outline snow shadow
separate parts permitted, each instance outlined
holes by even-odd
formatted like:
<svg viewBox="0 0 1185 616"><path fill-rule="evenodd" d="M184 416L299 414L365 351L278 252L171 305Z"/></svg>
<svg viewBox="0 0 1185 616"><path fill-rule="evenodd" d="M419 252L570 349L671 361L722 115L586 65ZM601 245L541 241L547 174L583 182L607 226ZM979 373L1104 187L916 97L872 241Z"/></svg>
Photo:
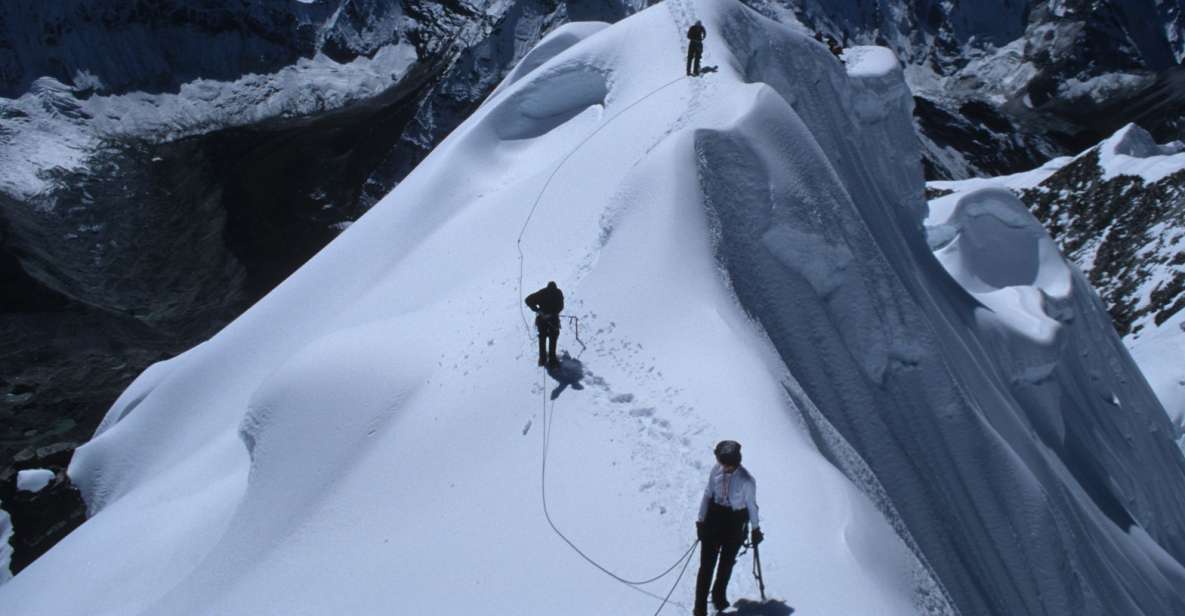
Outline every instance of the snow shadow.
<svg viewBox="0 0 1185 616"><path fill-rule="evenodd" d="M552 69L526 84L498 104L491 117L497 136L503 140L533 139L542 136L573 119L590 108L604 105L609 88L606 76L595 67L573 62Z"/></svg>
<svg viewBox="0 0 1185 616"><path fill-rule="evenodd" d="M574 390L584 390L582 382L584 375L583 363L578 359L572 357L566 352L562 352L558 366L548 367L548 374L560 384L551 392L550 398L555 401L561 393L570 386Z"/></svg>
<svg viewBox="0 0 1185 616"><path fill-rule="evenodd" d="M726 614L734 614L738 616L789 616L795 612L794 608L788 605L783 601L771 599L761 602L744 599L739 599Z"/></svg>

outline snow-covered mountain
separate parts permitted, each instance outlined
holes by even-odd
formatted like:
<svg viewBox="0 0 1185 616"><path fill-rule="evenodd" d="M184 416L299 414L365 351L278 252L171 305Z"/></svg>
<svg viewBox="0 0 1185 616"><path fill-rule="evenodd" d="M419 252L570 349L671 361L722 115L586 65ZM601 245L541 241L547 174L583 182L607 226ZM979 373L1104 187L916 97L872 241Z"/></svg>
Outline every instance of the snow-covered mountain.
<svg viewBox="0 0 1185 616"><path fill-rule="evenodd" d="M1184 611L1185 460L1169 438L1171 426L1084 277L1062 259L1039 224L1005 191L965 195L948 218L940 262L927 246L921 159L902 68L885 48L854 47L843 66L800 25L770 22L731 0L669 1L613 25L565 25L535 49L497 92L383 200L286 281L210 340L143 373L114 405L92 441L76 452L70 471L94 514L82 527L0 589L0 602L16 614L509 613L652 612L670 587L676 608L686 603L692 581L673 573L640 593L595 569L552 532L548 522L603 566L632 579L657 573L686 554L713 442L736 437L758 482L766 540L761 550L768 590L805 614L1170 614ZM552 377L539 372L521 297L551 278L567 291L571 316L562 343L571 355ZM685 79L678 46L695 18L707 24L706 77ZM754 581L738 574L737 593L755 595Z"/></svg>
<svg viewBox="0 0 1185 616"><path fill-rule="evenodd" d="M11 292L0 298L0 336L17 342L0 350L0 369L13 377L2 383L20 404L0 403L13 419L0 456L83 437L96 423L98 412L145 366L207 337L269 290L391 189L485 97L545 32L569 20L615 21L641 8L641 0L541 2L530 0L467 3L378 0L252 1L175 0L129 3L121 0L13 1L0 4L0 168L0 279ZM962 177L1035 167L1054 155L1078 151L1124 121L1139 119L1161 137L1175 129L1185 98L1176 62L1181 56L1181 2L818 2L814 0L751 0L750 5L775 19L797 19L854 43L888 44L906 61L929 176ZM44 429L65 417L76 426L60 432ZM60 342L48 353L35 341L52 336Z"/></svg>
<svg viewBox="0 0 1185 616"><path fill-rule="evenodd" d="M47 464L39 451L67 449L88 438L113 400L143 368L206 339L270 290L379 199L469 113L545 32L567 19L615 20L632 10L629 2L504 2L472 4L377 0L215 2L206 0L15 2L0 3L0 95L0 148L0 436L0 499L11 489L16 468ZM19 519L16 533L37 545L50 545L57 537L34 537ZM18 546L17 563L37 557Z"/></svg>
<svg viewBox="0 0 1185 616"><path fill-rule="evenodd" d="M1175 423L1181 443L1185 447L1185 367L1179 359L1185 356L1185 164L1185 146L1178 142L1160 145L1142 128L1130 124L1094 147L1074 157L1058 158L1035 170L1004 177L950 182L930 182L932 222L946 216L954 205L966 192L987 187L1011 189L1044 224L1065 254L1080 267L1105 302L1117 329Z"/></svg>
<svg viewBox="0 0 1185 616"><path fill-rule="evenodd" d="M382 0L244 1L11 0L0 4L0 287L0 460L16 464L0 471L0 496L11 487L16 468L40 464L87 438L108 405L144 367L206 339L282 280L393 188L484 99L541 37L569 20L617 21L645 5L639 0L429 2ZM1162 140L1178 133L1185 95L1178 62L1182 56L1181 2L962 2L751 0L746 4L777 20L832 33L851 44L887 44L903 59L928 177L960 177L1035 167L1052 156L1078 151L1124 123L1138 119ZM31 539L46 546L69 528L54 523L55 535ZM1154 374L1159 390L1175 376Z"/></svg>

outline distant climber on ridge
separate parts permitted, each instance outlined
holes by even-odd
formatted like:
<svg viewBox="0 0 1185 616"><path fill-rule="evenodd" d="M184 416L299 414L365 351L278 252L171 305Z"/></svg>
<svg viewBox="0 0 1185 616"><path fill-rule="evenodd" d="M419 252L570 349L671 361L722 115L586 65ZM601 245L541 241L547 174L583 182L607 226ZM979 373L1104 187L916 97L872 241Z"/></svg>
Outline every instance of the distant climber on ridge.
<svg viewBox="0 0 1185 616"><path fill-rule="evenodd" d="M700 73L700 65L703 52L703 42L706 37L706 31L701 22L697 20L688 30L687 37L689 41L687 57L687 63L686 74L689 76L698 76Z"/></svg>
<svg viewBox="0 0 1185 616"><path fill-rule="evenodd" d="M546 287L529 295L525 299L526 305L536 314L535 323L539 338L539 366L558 366L559 362L556 356L556 348L560 331L560 315L564 307L564 295L555 282L551 280Z"/></svg>
<svg viewBox="0 0 1185 616"><path fill-rule="evenodd" d="M751 541L754 547L764 539L759 526L758 509L755 497L756 489L755 479L741 464L741 445L735 441L725 440L717 444L714 451L718 463L711 470L701 503L696 527L701 546L701 559L696 586L693 616L707 616L706 606L710 586L713 605L718 612L728 607L727 588L738 552L744 542L746 525L752 526ZM713 571L719 557L719 566L712 586Z"/></svg>
<svg viewBox="0 0 1185 616"><path fill-rule="evenodd" d="M844 50L843 46L832 36L828 34L827 39L827 44L830 50L841 63L845 63L842 57Z"/></svg>

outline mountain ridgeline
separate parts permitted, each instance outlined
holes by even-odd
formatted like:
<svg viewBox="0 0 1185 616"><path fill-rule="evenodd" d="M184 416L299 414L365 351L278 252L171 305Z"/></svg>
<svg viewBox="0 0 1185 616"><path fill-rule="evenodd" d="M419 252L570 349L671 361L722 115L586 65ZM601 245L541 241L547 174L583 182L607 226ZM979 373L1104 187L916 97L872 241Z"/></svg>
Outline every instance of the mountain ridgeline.
<svg viewBox="0 0 1185 616"><path fill-rule="evenodd" d="M732 0L677 0L650 7L614 23L559 26L398 184L300 268L208 340L145 370L122 394L68 467L92 514L87 523L0 588L0 602L22 614L380 613L395 604L412 613L590 613L653 611L668 588L675 603L690 596L691 579L669 577L643 594L589 566L589 557L628 577L643 578L687 553L713 441L735 437L760 484L765 570L771 592L803 613L1160 615L1185 612L1185 462L1166 414L1119 339L1100 298L1013 194L991 188L962 195L939 227L926 231L923 152L905 66L885 47L851 46L841 62L805 28L788 27ZM566 322L561 344L579 389L539 371L522 297L548 280L558 281L583 339ZM683 77L684 33L697 19L704 22L706 76ZM754 581L740 579L737 595L755 596Z"/></svg>
<svg viewBox="0 0 1185 616"><path fill-rule="evenodd" d="M823 553L812 575L805 562L782 561L788 595L827 613L868 613L858 596L826 598L848 583L890 614L1183 614L1183 463L1166 420L1085 279L1069 273L1033 317L1051 337L1033 340L984 315L983 270L964 287L934 260L922 229L922 180L1016 171L1089 146L1135 118L1162 140L1178 134L1184 98L1182 1L1068 2L672 2L648 8L640 1L395 2L390 0L10 2L0 5L0 416L0 479L8 489L18 468L47 466L66 476L61 453L99 432L70 469L96 518L0 593L30 613L70 614L94 604L116 613L202 613L200 597L214 588L226 614L272 611L263 591L300 578L302 591L281 598L339 610L343 598L296 570L311 567L304 545L331 552L346 544L389 568L388 554L362 542L383 535L405 556L434 550L408 529L440 527L397 493L382 497L408 524L387 537L390 520L371 509L355 450L378 468L411 454L389 413L399 409L427 443L453 437L433 422L476 426L465 442L495 469L528 462L519 441L480 436L518 434L532 399L484 394L535 377L517 369L473 368L507 362L520 334L485 305L464 303L466 330L442 356L407 330L437 331L458 297L502 298L513 277L507 253L534 180L612 114L682 74L682 36L692 17L704 17L710 32L705 61L720 73L656 94L671 107L645 107L617 138L635 159L604 149L601 158L671 174L671 187L655 186L612 164L565 214L540 224L570 243L543 244L532 261L548 263L583 297L582 315L606 341L588 360L594 415L658 440L585 425L639 470L610 478L660 491L630 504L654 514L664 545L682 542L679 503L701 478L696 459L710 434L740 431L769 450L762 494L787 512L809 487L819 502L844 501L858 531L831 526L819 509L788 514L770 549ZM949 248L960 267L974 261L959 251L1004 227L1020 229L1018 255L1045 251L1035 228L999 196L970 199ZM417 586L337 579L359 614L398 597L425 611L439 611L445 576ZM39 584L74 571L70 558L121 552L103 581L52 597ZM1151 313L1127 310L1126 265L1109 265L1094 276L1121 330ZM659 323L696 305L714 306L704 337L686 341L660 326L632 331L629 322ZM644 289L644 275L676 284L664 313L639 313L614 288ZM476 469L472 478L435 477L456 493L435 495L462 511L489 497L466 480L500 481ZM475 572L551 607L572 607L500 567ZM670 361L724 347L749 374ZM16 543L20 565L34 561L69 529L55 524L53 533ZM684 228L673 212L636 206L636 194L700 207ZM833 34L851 47L842 65L809 39L814 29ZM146 548L117 520L126 514L167 538ZM520 539L535 530L517 511L494 517ZM406 371L381 388L363 358ZM600 587L566 564L556 574L584 593ZM519 422L512 430L491 418L448 414L457 408L482 408ZM640 562L663 548L636 537L623 557ZM738 419L717 390L754 392ZM839 556L813 535L853 537L850 556ZM427 557L441 568L473 547L458 543ZM1066 208L1053 192L1025 195L1038 211ZM295 512L291 527L266 529L279 503ZM335 437L327 410L360 409ZM1054 230L1060 240L1083 243L1093 224ZM1180 309L1178 288L1152 309L1167 318ZM423 285L423 270L457 281L455 289ZM527 551L548 563L568 557L533 543ZM456 608L489 609L477 593L458 597ZM625 390L648 393L647 403L620 409ZM452 512L451 529L490 524ZM471 468L461 448L441 468ZM561 192L580 195L580 178L563 176ZM530 505L538 485L508 487ZM689 260L698 266L684 280L669 266ZM458 232L475 218L491 238ZM861 44L887 45L900 67ZM638 599L612 595L611 604L638 610ZM501 545L489 547L487 562L507 562ZM1023 275L1011 286L1051 291ZM723 331L761 351L731 348ZM451 393L424 394L420 377ZM407 343L402 356L373 340ZM191 485L197 509L176 492ZM596 443L572 445L589 460ZM306 469L301 483L284 469Z"/></svg>

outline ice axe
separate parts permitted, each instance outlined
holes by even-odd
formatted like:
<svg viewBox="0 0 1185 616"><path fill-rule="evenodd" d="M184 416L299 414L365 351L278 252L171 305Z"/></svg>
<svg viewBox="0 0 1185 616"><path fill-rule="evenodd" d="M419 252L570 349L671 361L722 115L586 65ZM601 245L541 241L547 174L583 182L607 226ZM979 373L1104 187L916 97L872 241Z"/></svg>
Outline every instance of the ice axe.
<svg viewBox="0 0 1185 616"><path fill-rule="evenodd" d="M762 603L765 603L766 599L764 588L764 582L763 578L758 544L754 543L752 546L753 550L753 574L758 582Z"/></svg>

